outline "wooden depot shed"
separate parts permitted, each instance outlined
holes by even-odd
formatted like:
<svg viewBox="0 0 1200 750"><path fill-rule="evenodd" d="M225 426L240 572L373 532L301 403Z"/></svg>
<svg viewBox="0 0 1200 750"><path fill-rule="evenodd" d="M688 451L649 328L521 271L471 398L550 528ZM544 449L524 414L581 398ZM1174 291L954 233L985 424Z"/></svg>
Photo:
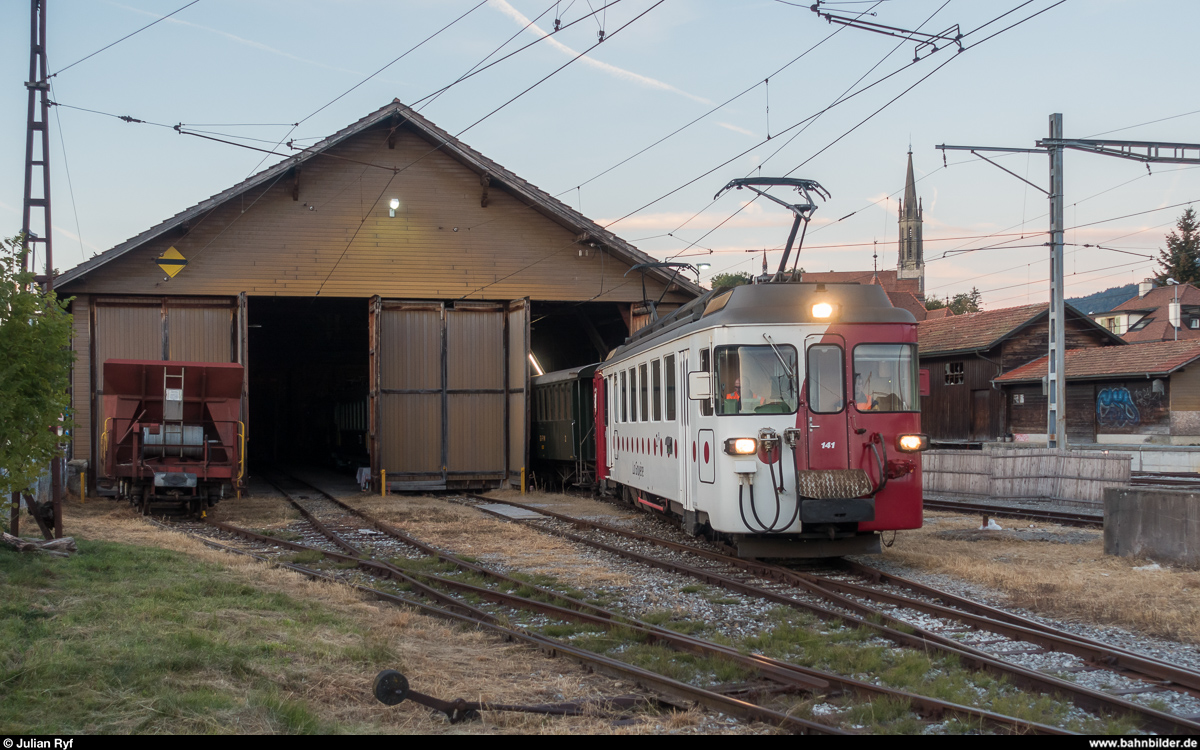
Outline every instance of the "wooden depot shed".
<svg viewBox="0 0 1200 750"><path fill-rule="evenodd" d="M922 397L922 428L934 443L969 443L995 440L1007 433L1004 396L991 383L999 376L1047 354L1048 346L1048 304L1035 304L925 320L918 323L918 344L920 367L930 371L930 395ZM1125 345L1125 341L1067 304L1066 347L1076 349ZM1072 392L1068 384L1068 415L1073 411ZM1044 434L1045 410L1043 401L1042 421ZM1068 431L1072 424L1068 416Z"/></svg>
<svg viewBox="0 0 1200 750"><path fill-rule="evenodd" d="M1134 444L1150 442L1178 445L1200 445L1200 339L1128 345L1114 350L1083 349L1066 351L1065 367L1068 391L1068 435L1078 441L1111 444ZM994 379L1004 394L1009 430L1019 442L1044 442L1046 438L1046 398L1040 385L1046 373L1046 356Z"/></svg>
<svg viewBox="0 0 1200 750"><path fill-rule="evenodd" d="M94 466L104 425L102 364L110 358L240 363L247 368L241 411L250 465L331 463L347 470L369 465L377 488L382 470L393 490L496 485L517 479L528 458L528 384L532 366L550 370L597 362L653 314L654 303L667 310L698 296L701 288L661 267L625 275L633 265L653 259L395 101L343 130L58 276L58 294L74 297L73 456Z"/></svg>

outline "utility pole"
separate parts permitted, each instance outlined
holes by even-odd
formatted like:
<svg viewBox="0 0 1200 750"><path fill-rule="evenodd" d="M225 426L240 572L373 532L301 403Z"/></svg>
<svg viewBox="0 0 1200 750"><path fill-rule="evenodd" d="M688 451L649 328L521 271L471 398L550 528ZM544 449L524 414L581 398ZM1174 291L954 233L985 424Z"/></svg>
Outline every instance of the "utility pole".
<svg viewBox="0 0 1200 750"><path fill-rule="evenodd" d="M44 275L35 275L35 282L42 284L43 293L52 291L54 277L51 208L49 128L49 70L46 51L46 0L31 0L31 26L29 75L25 84L28 94L27 123L22 224L22 270L36 272L36 262L32 247L42 243L45 268ZM62 479L64 458L57 456L51 460L51 505L54 522L53 533L46 527L43 520L44 511L29 493L25 495L27 506L48 538L51 532L56 537L62 537ZM34 233L32 226L32 215L35 208L42 211L41 235ZM34 195L34 168L41 170L41 198ZM18 493L13 493L14 535L18 514ZM41 159L35 159L35 136L40 133ZM59 430L57 425L47 427L57 434Z"/></svg>
<svg viewBox="0 0 1200 750"><path fill-rule="evenodd" d="M1049 118L1049 137L1036 142L1036 148L1016 148L938 145L938 150L963 150L968 151L1047 195L1050 203L1050 299L1049 311L1047 437L1049 447L1067 448L1066 429L1065 317L1063 256L1064 210L1064 150L1070 149L1150 163L1200 164L1200 144L1116 140L1066 139L1063 135L1062 113L1054 113ZM1042 153L1049 155L1050 191L1044 189L985 157L979 152Z"/></svg>
<svg viewBox="0 0 1200 750"><path fill-rule="evenodd" d="M1049 336L1047 429L1048 447L1067 448L1066 427L1065 319L1064 276L1063 266L1064 260L1064 199L1063 150L1061 146L1048 147L1050 172L1050 295L1048 329ZM1054 113L1049 118L1050 139L1062 139L1062 113Z"/></svg>
<svg viewBox="0 0 1200 750"><path fill-rule="evenodd" d="M45 274L36 278L48 292L53 284L52 230L50 196L50 156L48 119L49 105L49 72L46 54L46 0L31 0L31 27L29 76L25 83L28 93L27 127L22 228L26 258L31 258L32 244L44 244ZM42 234L38 235L31 230L32 211L36 208L43 210ZM41 197L33 197L34 167L40 169L42 186ZM40 133L41 160L35 159L35 133ZM24 270L37 270L26 265Z"/></svg>

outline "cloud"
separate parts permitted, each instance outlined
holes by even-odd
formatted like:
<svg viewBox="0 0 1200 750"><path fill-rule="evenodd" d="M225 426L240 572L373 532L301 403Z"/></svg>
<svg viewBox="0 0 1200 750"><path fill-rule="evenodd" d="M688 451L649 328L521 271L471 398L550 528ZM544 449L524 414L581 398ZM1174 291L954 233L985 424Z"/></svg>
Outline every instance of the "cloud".
<svg viewBox="0 0 1200 750"><path fill-rule="evenodd" d="M164 20L165 22L190 27L221 36L236 43L299 62L334 71L360 76L366 75L362 72L334 66L294 55L259 42L241 37L221 30L182 20L173 17ZM113 2L110 5L129 11L156 18L163 18L162 15Z"/></svg>
<svg viewBox="0 0 1200 750"><path fill-rule="evenodd" d="M757 137L756 134L749 130L726 122L716 122L715 124L721 127L737 133L752 137Z"/></svg>
<svg viewBox="0 0 1200 750"><path fill-rule="evenodd" d="M645 87L677 94L702 104L711 105L712 101L703 97L697 96L666 83L595 59L585 55L580 58L579 62L618 78L632 82ZM566 55L573 57L579 54L577 51L559 42L505 0L489 0L489 4L521 25L527 27L526 31L544 39L555 49Z"/></svg>

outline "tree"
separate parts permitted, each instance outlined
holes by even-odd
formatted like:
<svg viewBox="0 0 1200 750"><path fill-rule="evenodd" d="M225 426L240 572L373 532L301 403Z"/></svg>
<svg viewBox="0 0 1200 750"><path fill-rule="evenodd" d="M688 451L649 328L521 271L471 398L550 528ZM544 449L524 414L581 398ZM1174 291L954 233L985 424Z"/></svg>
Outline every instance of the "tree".
<svg viewBox="0 0 1200 750"><path fill-rule="evenodd" d="M21 236L10 239L0 237L0 494L26 490L44 473L50 460L60 454L60 439L51 426L69 428L69 422L62 420L69 405L69 376L74 354L69 348L72 318L65 310L68 300L60 302L54 292L43 293L33 282L34 273L23 271L25 253Z"/></svg>
<svg viewBox="0 0 1200 750"><path fill-rule="evenodd" d="M1189 206L1179 218L1176 226L1177 230L1166 236L1167 249L1161 250L1158 261L1161 271L1156 278L1160 285L1164 284L1169 277L1180 283L1200 283L1200 224L1193 209Z"/></svg>
<svg viewBox="0 0 1200 750"><path fill-rule="evenodd" d="M960 292L952 298L948 297L940 300L935 297L925 301L925 310L933 310L945 308L949 308L952 313L956 315L967 313L980 312L982 303L982 293L974 286L970 292Z"/></svg>
<svg viewBox="0 0 1200 750"><path fill-rule="evenodd" d="M730 288L751 283L752 279L751 274L744 272L739 272L735 273L724 273L716 274L710 279L711 289L716 290L726 288Z"/></svg>

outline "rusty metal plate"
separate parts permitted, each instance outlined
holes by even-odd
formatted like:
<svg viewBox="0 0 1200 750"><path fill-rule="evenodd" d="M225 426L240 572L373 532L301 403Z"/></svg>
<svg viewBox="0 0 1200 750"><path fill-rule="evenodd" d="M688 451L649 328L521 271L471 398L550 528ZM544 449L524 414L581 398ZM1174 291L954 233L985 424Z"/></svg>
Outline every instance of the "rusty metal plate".
<svg viewBox="0 0 1200 750"><path fill-rule="evenodd" d="M798 494L803 497L818 499L834 499L855 498L867 495L872 491L873 485L867 473L860 469L851 469L847 470L816 470L800 471L798 477Z"/></svg>

